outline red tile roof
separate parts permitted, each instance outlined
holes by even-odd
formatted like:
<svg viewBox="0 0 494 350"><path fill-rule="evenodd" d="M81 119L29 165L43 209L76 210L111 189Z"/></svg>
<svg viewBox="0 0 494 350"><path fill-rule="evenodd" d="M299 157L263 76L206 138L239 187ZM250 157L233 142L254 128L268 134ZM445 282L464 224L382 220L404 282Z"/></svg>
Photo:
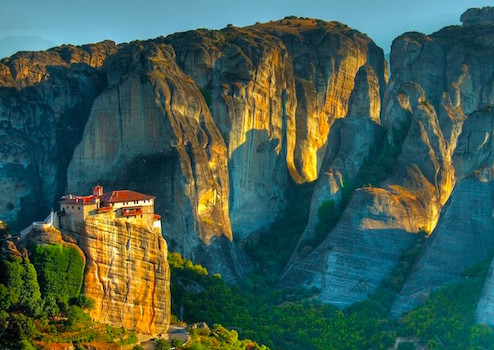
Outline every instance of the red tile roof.
<svg viewBox="0 0 494 350"><path fill-rule="evenodd" d="M78 204L76 205L94 203L94 196L73 196L67 195L69 196L63 196L61 201L59 201L59 203L64 204Z"/></svg>
<svg viewBox="0 0 494 350"><path fill-rule="evenodd" d="M131 201L148 200L153 199L156 197L129 190L119 190L117 191L107 192L103 194L100 198L101 202L108 203L133 202Z"/></svg>

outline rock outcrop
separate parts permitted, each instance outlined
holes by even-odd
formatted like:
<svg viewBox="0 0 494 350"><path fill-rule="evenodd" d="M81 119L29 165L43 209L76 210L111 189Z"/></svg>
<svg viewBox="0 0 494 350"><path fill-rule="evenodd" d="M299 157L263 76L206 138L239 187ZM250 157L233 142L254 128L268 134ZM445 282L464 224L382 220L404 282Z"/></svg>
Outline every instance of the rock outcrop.
<svg viewBox="0 0 494 350"><path fill-rule="evenodd" d="M20 246L29 248L38 245L54 245L75 248L84 262L80 272L84 269L81 293L94 301L94 306L90 311L90 316L94 321L150 335L163 335L167 333L171 315L170 270L167 258L168 250L159 225L152 215L129 217L116 216L116 212L92 213L83 220L68 213L60 213L53 225L47 223L41 227L32 227L20 241ZM10 250L16 251L15 245L11 242ZM38 271L38 275L42 275L46 272Z"/></svg>
<svg viewBox="0 0 494 350"><path fill-rule="evenodd" d="M284 194L289 175L298 183L317 179L327 147L329 131L335 119L346 117L357 73L365 65L359 74L361 92L366 89L365 81L369 87L367 96L358 97L361 93L354 93L354 99L372 99L372 116L378 118L380 100L378 95L384 91L387 77L387 68L382 51L367 37L337 22L327 23L319 20L291 18L243 28L231 27L221 31L201 30L176 34L164 39L175 49L177 62L184 72L193 78L210 99L210 110L227 144L230 180L230 213L234 235L241 240L254 231L264 228L275 219L284 204Z"/></svg>
<svg viewBox="0 0 494 350"><path fill-rule="evenodd" d="M490 107L470 115L463 125L462 132L458 140L456 150L453 156L453 163L455 167L458 180L449 200L443 209L441 217L436 228L426 243L424 251L417 260L391 311L391 316L397 316L421 304L432 291L451 281L460 279L465 269L490 257L494 249L494 220L493 216L494 204L494 152L492 140L492 133L494 132L493 115Z"/></svg>
<svg viewBox="0 0 494 350"><path fill-rule="evenodd" d="M341 211L343 203L355 188L362 184L362 170L377 153L382 146L385 130L379 125L380 101L379 82L372 68L364 65L359 71L355 79L355 87L350 97L348 117L336 121L333 126L329 135L325 158L312 196L308 223L296 247L288 266L292 265L295 259L300 258L300 253L305 254L309 249L313 249L317 239L318 232L325 228L319 227L322 214L319 210L325 205L332 205L332 211Z"/></svg>
<svg viewBox="0 0 494 350"><path fill-rule="evenodd" d="M376 188L365 188L355 191L339 222L315 250L302 259L292 261L285 271L282 283L289 285L299 284L321 288L321 300L343 307L366 298L375 291L382 279L392 271L401 255L413 242L413 233L432 234L393 308L392 314L398 314L418 304L418 299L449 280L459 277L463 268L486 257L493 243L488 233L480 238L472 227L465 233L452 233L452 218L461 211L467 226L469 217L475 217L473 210L489 226L491 211L488 204L479 213L474 203L491 198L488 191L485 196L475 197L480 188L488 189L486 182L489 177L483 176L481 181L467 180L484 165L488 136L492 131L486 117L473 114L493 102L490 92L492 83L493 67L490 60L493 40L491 26L466 26L462 27L448 27L430 36L417 33L407 33L394 40L391 55L392 76L385 92L380 120L387 133L384 149L392 149L388 154L398 154L394 166ZM462 240L470 236L475 243L467 244ZM450 200L450 196L458 178L459 182ZM469 155L474 150L475 155Z"/></svg>
<svg viewBox="0 0 494 350"><path fill-rule="evenodd" d="M376 121L387 77L387 69L383 53L368 37L339 23L307 19L286 19L243 28L229 27L219 31L200 30L172 35L168 37L116 46L109 42L83 47L62 47L43 53L23 53L1 61L0 78L4 87L1 93L15 100L27 94L25 99L16 104L7 99L1 106L0 116L6 125L0 147L4 159L0 168L0 185L10 195L0 199L2 218L21 223L36 217L34 210L45 210L52 206L57 196L65 192L82 192L97 183L112 187L130 188L157 196L156 210L163 216L164 232L172 248L232 280L249 270L248 258L237 248L236 242L250 237L252 233L267 228L286 204L284 194L290 177L299 183L316 180L321 167L328 143L329 130L335 121L348 115L350 97L354 106L368 103L367 111L355 107L353 114L367 113ZM33 130L44 130L41 144L34 144L26 137ZM33 109L28 114L13 105ZM358 91L353 92L357 81Z"/></svg>
<svg viewBox="0 0 494 350"><path fill-rule="evenodd" d="M96 301L90 316L97 321L134 330L140 333L151 334L166 334L168 329L171 311L170 294L170 271L167 260L167 245L161 234L161 230L150 227L149 223L137 221L133 222L111 218L104 214L88 217L85 223L84 232L77 236L81 248L85 253L87 260L83 289L84 294Z"/></svg>
<svg viewBox="0 0 494 350"><path fill-rule="evenodd" d="M407 279L391 311L392 316L397 316L420 304L430 292L450 281L460 278L464 269L470 265L486 259L494 248L494 233L492 229L492 182L491 136L493 131L491 106L494 102L492 91L494 67L488 58L494 53L494 26L480 24L475 26L448 27L430 36L413 33L397 38L392 46L397 49L392 54L393 70L396 65L401 76L419 83L438 113L439 123L445 142L447 159L451 159L455 174L442 188L440 202L448 204L441 210L441 217ZM448 194L455 184L454 190L449 199Z"/></svg>
<svg viewBox="0 0 494 350"><path fill-rule="evenodd" d="M107 41L99 44L78 47L70 46L63 46L43 52L21 52L0 61L0 190L2 194L0 201L0 212L3 219L16 228L24 227L33 220L42 216L52 208L65 188L67 166L73 155L74 148L81 139L85 124L94 99L107 86L101 66L106 58L118 49L113 42Z"/></svg>
<svg viewBox="0 0 494 350"><path fill-rule="evenodd" d="M464 26L488 25L494 24L494 8L489 6L481 8L471 8L461 15L460 21L462 22Z"/></svg>
<svg viewBox="0 0 494 350"><path fill-rule="evenodd" d="M162 235L160 227L155 225L153 219L148 217L132 217L128 218L116 217L115 212L88 215L84 221L66 213L60 219L60 230L53 227L35 230L24 239L29 244L62 244L66 246L76 246L85 260L85 266L82 293L94 301L94 307L90 312L91 318L98 322L133 330L139 333L154 335L167 334L171 314L170 285L170 270L167 259L167 245Z"/></svg>

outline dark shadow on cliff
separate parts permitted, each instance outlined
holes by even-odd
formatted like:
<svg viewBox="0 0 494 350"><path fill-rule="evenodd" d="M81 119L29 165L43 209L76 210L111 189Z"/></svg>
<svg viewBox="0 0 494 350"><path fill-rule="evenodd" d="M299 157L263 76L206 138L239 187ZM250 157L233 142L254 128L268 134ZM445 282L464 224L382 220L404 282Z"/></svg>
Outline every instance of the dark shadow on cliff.
<svg viewBox="0 0 494 350"><path fill-rule="evenodd" d="M285 202L284 193L289 177L286 162L286 145L281 145L282 149L278 150L280 139L271 138L267 130L252 129L246 133L245 142L233 151L229 165L230 185L229 207L233 233L236 241L242 240L251 233L268 226L275 219Z"/></svg>
<svg viewBox="0 0 494 350"><path fill-rule="evenodd" d="M9 168L5 172L7 177L25 184L25 193L20 200L20 208L15 208L19 213L16 220L9 223L13 229L21 229L32 221L44 218L52 208L56 208L59 198L65 192L67 180L67 168L77 144L81 141L85 126L89 116L94 99L106 88L106 80L103 70L91 67L85 63L78 63L65 67L50 65L46 66L46 77L41 82L25 87L0 87L0 100L3 105L18 106L16 113L22 117L21 121L15 119L15 113L0 125L0 134L5 134L22 146L16 151L23 153L29 163L26 167L18 168L13 174ZM19 128L21 122L23 127Z"/></svg>

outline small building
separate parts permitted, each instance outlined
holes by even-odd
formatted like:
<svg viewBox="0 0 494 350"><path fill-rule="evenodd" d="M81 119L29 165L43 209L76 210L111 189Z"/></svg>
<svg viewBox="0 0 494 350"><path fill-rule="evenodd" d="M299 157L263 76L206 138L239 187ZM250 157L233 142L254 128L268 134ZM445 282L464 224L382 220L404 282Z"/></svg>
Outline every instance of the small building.
<svg viewBox="0 0 494 350"><path fill-rule="evenodd" d="M154 198L156 197L129 190L117 190L105 193L102 186L94 186L92 195L79 196L70 194L63 196L60 202L60 216L69 215L73 218L84 221L90 215L94 215L112 212L116 218L149 217L155 220L154 207Z"/></svg>

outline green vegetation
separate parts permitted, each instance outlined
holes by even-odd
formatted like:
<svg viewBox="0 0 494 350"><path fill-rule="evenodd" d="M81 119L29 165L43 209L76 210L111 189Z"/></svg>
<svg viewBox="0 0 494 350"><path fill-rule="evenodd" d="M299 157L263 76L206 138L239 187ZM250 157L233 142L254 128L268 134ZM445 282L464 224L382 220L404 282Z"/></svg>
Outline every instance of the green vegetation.
<svg viewBox="0 0 494 350"><path fill-rule="evenodd" d="M65 247L61 245L36 245L31 249L33 264L38 272L38 279L41 290L44 297L51 295L67 301L71 298L77 298L80 293L83 281L84 265L84 261L75 247Z"/></svg>
<svg viewBox="0 0 494 350"><path fill-rule="evenodd" d="M305 240L301 242L298 248L301 256L305 256L319 245L338 222L348 203L351 197L351 191L353 191L354 187L350 185L348 181L346 181L346 185L344 184L341 189L341 200L339 206L336 205L335 201L331 199L323 202L317 211L318 223L315 229L315 235L310 239Z"/></svg>
<svg viewBox="0 0 494 350"><path fill-rule="evenodd" d="M465 279L460 282L451 284L437 291L428 299L424 305L404 316L398 324L399 334L416 336L430 349L494 349L494 332L492 328L480 325L474 325L474 314L484 283L490 260L473 266L464 272Z"/></svg>
<svg viewBox="0 0 494 350"><path fill-rule="evenodd" d="M169 255L172 272L172 312L179 316L182 310L184 320L190 322L204 321L210 324L220 323L229 328L234 328L242 338L248 338L276 349L388 349L398 336L410 336L433 349L494 349L494 332L490 327L473 325L473 316L489 263L475 266L465 272L466 279L461 283L447 286L432 296L424 306L407 314L399 322L386 318L396 294L400 289L422 247L424 236L417 236L416 244L402 256L400 263L391 275L383 281L377 292L366 301L355 304L343 311L316 301L312 297L316 291L273 288L259 276L248 278L245 283L230 287L217 275L211 276L204 272L203 267L192 264L175 253ZM412 344L405 342L400 345L400 349L414 348Z"/></svg>
<svg viewBox="0 0 494 350"><path fill-rule="evenodd" d="M264 345L259 345L255 342L249 339L239 340L238 337L238 333L234 330L228 330L220 325L215 325L211 331L212 332L204 332L204 330L191 330L191 339L183 349L200 350L262 350L267 349Z"/></svg>
<svg viewBox="0 0 494 350"><path fill-rule="evenodd" d="M93 322L89 319L88 310L94 306L93 301L80 294L84 264L82 259L75 248L65 248L61 246L48 245L31 247L32 256L28 257L26 249L19 252L14 249L0 260L0 343L2 349L35 349L34 344L43 344L55 342L64 342L77 344L93 341L98 341L123 345L137 342L136 334L120 328L115 328ZM8 241L3 241L3 249L7 246ZM31 264L30 257L34 260L35 264Z"/></svg>
<svg viewBox="0 0 494 350"><path fill-rule="evenodd" d="M279 276L290 257L305 227L309 214L311 196L314 188L314 183L300 185L290 182L286 191L285 197L290 205L286 206L283 212L270 227L268 231L260 235L257 242L250 242L245 246L245 250L256 264L255 269L255 273L251 276L253 280L260 278L270 286L274 286L278 281Z"/></svg>
<svg viewBox="0 0 494 350"><path fill-rule="evenodd" d="M37 280L37 276L36 271L27 258L17 257L12 257L8 259L1 260L0 279L0 304L5 311L21 311L30 316L38 316L42 310L41 294Z"/></svg>

